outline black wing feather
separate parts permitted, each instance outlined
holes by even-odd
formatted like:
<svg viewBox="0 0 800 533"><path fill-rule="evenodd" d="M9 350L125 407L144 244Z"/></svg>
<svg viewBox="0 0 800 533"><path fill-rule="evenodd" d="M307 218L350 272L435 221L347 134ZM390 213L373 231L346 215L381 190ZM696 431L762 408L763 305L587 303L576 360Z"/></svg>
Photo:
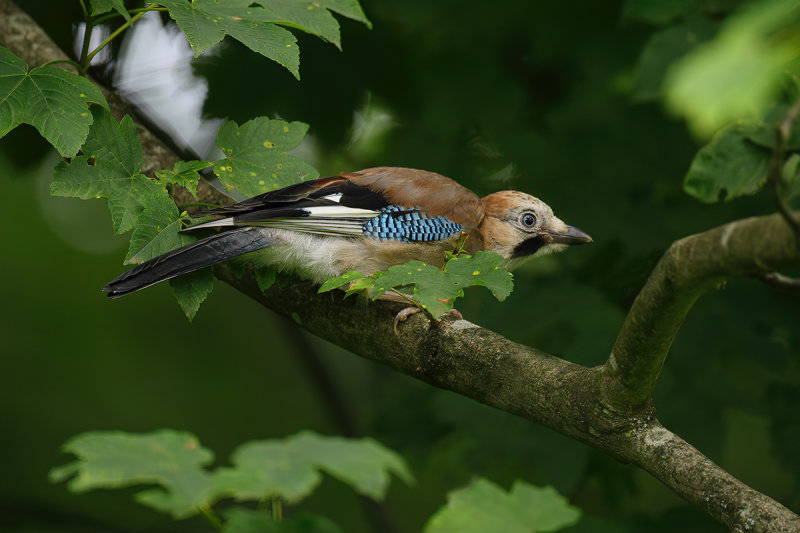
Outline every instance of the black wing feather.
<svg viewBox="0 0 800 533"><path fill-rule="evenodd" d="M230 206L205 211L201 214L228 216L236 216L238 221L253 218L267 218L291 216L302 216L302 214L289 214L291 209L300 209L305 207L339 205L355 208L377 210L389 205L387 199L380 193L373 191L367 187L356 185L344 177L337 176L317 179L292 185L256 196ZM338 194L342 195L338 202L331 200L325 197ZM239 218L249 213L253 213L253 217Z"/></svg>

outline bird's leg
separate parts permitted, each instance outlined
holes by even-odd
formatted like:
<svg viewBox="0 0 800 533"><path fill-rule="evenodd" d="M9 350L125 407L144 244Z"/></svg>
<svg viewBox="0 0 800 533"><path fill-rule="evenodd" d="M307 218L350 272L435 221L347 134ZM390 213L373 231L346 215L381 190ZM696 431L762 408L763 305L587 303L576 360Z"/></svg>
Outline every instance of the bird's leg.
<svg viewBox="0 0 800 533"><path fill-rule="evenodd" d="M408 317L421 312L421 308L414 306L409 306L400 310L396 315L393 322L393 327L395 334L399 336L399 333L397 327L400 322L404 322Z"/></svg>
<svg viewBox="0 0 800 533"><path fill-rule="evenodd" d="M400 310L395 316L393 323L393 328L396 335L400 335L397 329L398 324L405 321L409 317L421 312L425 313L435 326L438 322L431 314L421 307L409 296L398 291L384 293L380 298L380 300L412 304ZM449 312L450 315L458 319L463 319L463 315L456 309L451 309Z"/></svg>
<svg viewBox="0 0 800 533"><path fill-rule="evenodd" d="M399 335L397 328L399 322L403 322L409 317L422 311L422 310L410 296L404 294L394 289L392 292L387 292L381 295L379 299L384 301L397 302L405 304L411 304L399 311L395 316L393 323L393 328L396 335Z"/></svg>

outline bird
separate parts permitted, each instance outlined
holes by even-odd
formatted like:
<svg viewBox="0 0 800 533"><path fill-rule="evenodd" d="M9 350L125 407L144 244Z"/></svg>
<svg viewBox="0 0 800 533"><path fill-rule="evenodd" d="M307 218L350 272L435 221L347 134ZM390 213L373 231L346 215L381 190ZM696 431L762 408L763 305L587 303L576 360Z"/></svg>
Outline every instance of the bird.
<svg viewBox="0 0 800 533"><path fill-rule="evenodd" d="M440 268L444 265L447 251L452 251L459 241L466 254L488 249L504 258L503 266L510 270L532 258L560 251L571 245L593 242L588 234L561 221L547 204L535 197L520 191L501 191L481 197L455 181L435 172L399 167L376 167L302 182L258 195L240 202L201 213L220 217L182 229L191 233L214 228L218 232L163 254L126 271L103 287L109 297L116 298L184 274L246 254L256 267L272 267L321 284L331 278L353 270L368 275L411 260L419 260Z"/></svg>

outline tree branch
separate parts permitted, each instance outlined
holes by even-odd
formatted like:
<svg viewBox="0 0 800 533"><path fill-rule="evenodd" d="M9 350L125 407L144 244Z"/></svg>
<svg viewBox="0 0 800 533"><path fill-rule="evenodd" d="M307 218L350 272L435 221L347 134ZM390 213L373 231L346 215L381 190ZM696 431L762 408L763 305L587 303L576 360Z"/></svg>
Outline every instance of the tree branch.
<svg viewBox="0 0 800 533"><path fill-rule="evenodd" d="M672 343L689 310L700 295L713 288L727 277L773 271L790 264L798 257L793 232L778 214L765 217L756 217L737 221L677 241L666 251L632 305L603 371L603 396L610 407L622 411L634 410L648 402Z"/></svg>
<svg viewBox="0 0 800 533"><path fill-rule="evenodd" d="M770 286L779 290L796 294L800 294L800 279L792 278L776 272L770 272L766 273L759 273L752 276Z"/></svg>
<svg viewBox="0 0 800 533"><path fill-rule="evenodd" d="M796 257L791 232L777 215L738 221L675 243L666 253L633 306L606 367L587 368L519 344L469 322L446 316L435 329L425 317L416 314L403 324L397 337L391 327L399 304L343 298L342 294L319 294L311 283L299 282L261 292L252 273L237 274L226 264L217 265L214 274L234 287L315 334L367 358L424 381L547 426L601 450L620 461L641 466L685 499L735 531L800 531L800 518L782 505L744 485L663 426L656 420L649 396L674 335L695 299L726 276L776 270ZM0 0L0 42L33 66L66 58L39 26L9 0ZM169 168L177 157L141 125L147 169ZM116 117L130 111L121 99L107 92ZM207 186L198 189L199 201L219 202L216 191ZM178 204L190 201L178 187L172 193Z"/></svg>

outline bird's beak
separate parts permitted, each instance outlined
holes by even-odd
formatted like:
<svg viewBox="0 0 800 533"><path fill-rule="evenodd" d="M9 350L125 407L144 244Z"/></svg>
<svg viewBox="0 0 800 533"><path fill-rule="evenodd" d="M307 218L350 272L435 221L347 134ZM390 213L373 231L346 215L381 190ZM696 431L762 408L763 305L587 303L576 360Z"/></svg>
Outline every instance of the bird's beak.
<svg viewBox="0 0 800 533"><path fill-rule="evenodd" d="M577 228L570 226L566 226L566 230L564 231L550 233L551 242L570 245L591 243L592 239L589 235Z"/></svg>

